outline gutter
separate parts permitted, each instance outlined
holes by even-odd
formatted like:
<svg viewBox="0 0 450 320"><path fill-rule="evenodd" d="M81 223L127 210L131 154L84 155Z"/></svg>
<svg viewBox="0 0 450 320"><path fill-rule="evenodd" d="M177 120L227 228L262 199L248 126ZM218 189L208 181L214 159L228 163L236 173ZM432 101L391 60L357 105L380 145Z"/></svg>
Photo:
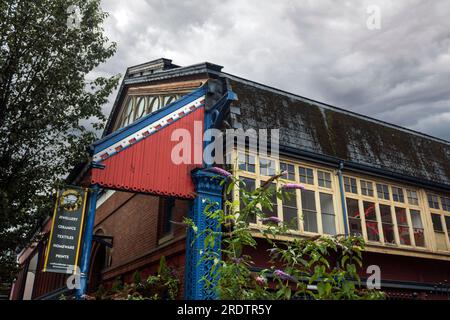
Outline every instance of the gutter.
<svg viewBox="0 0 450 320"><path fill-rule="evenodd" d="M344 183L343 178L342 171L344 167L344 163L340 161L339 166L337 172L339 184L340 194L341 203L343 216L344 230L345 237L346 236L348 236L349 232L348 222L347 217L347 212L345 200L345 196Z"/></svg>

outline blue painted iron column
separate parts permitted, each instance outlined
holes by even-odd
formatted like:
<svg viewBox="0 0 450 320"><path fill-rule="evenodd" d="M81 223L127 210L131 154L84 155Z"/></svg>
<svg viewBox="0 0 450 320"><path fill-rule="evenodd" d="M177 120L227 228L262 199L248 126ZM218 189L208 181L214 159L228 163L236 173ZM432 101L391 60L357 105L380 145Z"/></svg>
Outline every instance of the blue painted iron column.
<svg viewBox="0 0 450 320"><path fill-rule="evenodd" d="M185 299L192 300L213 300L218 298L214 283L212 286L206 286L203 277L212 282L214 281L210 273L214 261L207 261L201 260L201 255L204 249L204 245L205 233L201 233L208 229L218 231L214 248L215 253L220 255L221 238L220 234L221 228L220 224L214 219L208 218L205 213L205 207L209 204L214 203L216 208L222 208L222 191L223 187L219 182L224 178L218 177L215 173L198 170L193 172L192 175L197 195L190 211L190 217L198 228L196 234L190 227L187 234L186 249L185 284Z"/></svg>
<svg viewBox="0 0 450 320"><path fill-rule="evenodd" d="M82 252L80 267L81 276L80 281L80 288L77 289L76 293L77 299L81 299L84 294L86 293L88 276L89 269L90 255L92 244L93 233L95 217L97 200L99 189L98 185L94 185L90 188L89 203L89 209L85 227L84 234Z"/></svg>

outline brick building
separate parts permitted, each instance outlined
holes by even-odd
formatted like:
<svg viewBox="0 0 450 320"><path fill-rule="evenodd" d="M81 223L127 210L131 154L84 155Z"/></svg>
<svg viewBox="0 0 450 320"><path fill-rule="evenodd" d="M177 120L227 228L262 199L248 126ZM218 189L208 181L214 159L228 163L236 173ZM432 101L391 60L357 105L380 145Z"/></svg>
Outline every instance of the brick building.
<svg viewBox="0 0 450 320"><path fill-rule="evenodd" d="M128 68L111 112L103 138L93 149L105 146L104 151L92 154L94 161L106 164L107 170L92 169L88 163L75 168L67 180L70 184L85 185L94 182L103 186L97 205L94 228L95 240L90 254L89 292L95 291L99 284L110 286L118 278L128 282L137 269L144 276L154 272L162 255L177 269L183 284L186 260L186 228L178 223L190 212L194 196L187 192L193 187L189 175L182 174L202 165L185 166L173 181L163 175L172 176L173 167L166 165L169 149L163 139L142 153L146 159L129 156L144 146L143 142L117 147L118 140L136 133L140 124L168 110L202 88L207 88L203 102L206 115L210 107L221 103L221 95L233 91L237 97L214 117L217 128L280 129L279 158L261 157L257 154L233 151L229 156L237 160L236 174L250 186L257 187L271 175L282 170L288 171L287 179L303 184L307 190L294 194L294 201L287 203L277 200L276 210L270 214L294 222L290 237L306 237L321 234L341 234L347 232L362 235L368 243L364 258L364 265L378 264L382 271L382 288L393 298L417 299L422 298L449 299L450 261L450 142L374 119L222 72L222 66L206 63L183 67L172 64L168 59L159 59L144 64ZM18 258L22 267L11 290L11 299L52 299L67 291L63 275L42 272L46 241L45 236L43 240L23 250ZM182 125L191 114L186 112L154 130L161 130L172 122ZM267 259L262 250L252 253L261 268ZM139 168L148 166L146 187L141 186ZM128 174L129 185L114 182L114 176ZM256 238L263 224L255 219L251 225ZM51 218L41 228L44 235L48 235ZM102 153L112 146L116 149L111 154ZM119 159L123 162L115 168L114 159ZM150 135L147 140L157 141Z"/></svg>

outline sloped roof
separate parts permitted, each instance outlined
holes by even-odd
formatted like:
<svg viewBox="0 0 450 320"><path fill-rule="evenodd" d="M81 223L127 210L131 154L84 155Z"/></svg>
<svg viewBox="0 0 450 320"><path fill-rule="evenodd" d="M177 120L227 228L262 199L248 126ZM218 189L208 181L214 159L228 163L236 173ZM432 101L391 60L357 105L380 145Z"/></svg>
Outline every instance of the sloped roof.
<svg viewBox="0 0 450 320"><path fill-rule="evenodd" d="M280 128L280 149L284 147L294 150L302 150L316 154L343 160L347 163L358 164L437 183L450 186L450 143L445 141L350 112L278 90L232 76L228 75L232 89L238 95L240 112L237 118L244 128L265 129Z"/></svg>

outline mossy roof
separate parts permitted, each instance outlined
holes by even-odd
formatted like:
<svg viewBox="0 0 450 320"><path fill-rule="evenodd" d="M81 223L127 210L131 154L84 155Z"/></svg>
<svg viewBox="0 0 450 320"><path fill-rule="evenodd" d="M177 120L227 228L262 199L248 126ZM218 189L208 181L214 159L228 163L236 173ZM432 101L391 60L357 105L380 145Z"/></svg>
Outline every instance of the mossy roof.
<svg viewBox="0 0 450 320"><path fill-rule="evenodd" d="M450 186L450 146L448 142L347 111L248 81L242 81L234 77L230 77L230 83L233 91L238 95L240 112L237 119L242 124L244 129L252 128L257 129L280 129L280 147L286 147L340 159L344 161L412 177L417 179L435 182Z"/></svg>

